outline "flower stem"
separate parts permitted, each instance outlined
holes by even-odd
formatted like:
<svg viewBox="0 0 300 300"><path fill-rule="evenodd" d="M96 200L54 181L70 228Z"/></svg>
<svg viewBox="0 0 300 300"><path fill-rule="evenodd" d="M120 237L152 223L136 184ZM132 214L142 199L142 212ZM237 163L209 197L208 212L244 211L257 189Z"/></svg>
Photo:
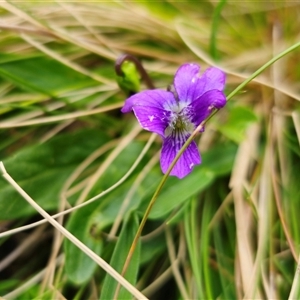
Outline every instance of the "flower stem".
<svg viewBox="0 0 300 300"><path fill-rule="evenodd" d="M123 277L128 267L137 244L138 240L141 235L142 231L150 213L152 208L168 177L175 164L176 164L179 158L195 137L204 127L207 121L215 115L219 111L216 109L202 122L198 126L187 140L174 159L167 170L157 188L145 212L139 227L137 231L131 246L127 257L122 270L121 274ZM267 68L275 62L281 58L294 50L300 46L300 42L298 42L273 58L256 71L247 79L243 82L234 90L227 96L227 102L235 95L245 86L252 80L260 74Z"/></svg>
<svg viewBox="0 0 300 300"><path fill-rule="evenodd" d="M227 96L227 101L228 101L235 95L245 86L252 80L260 74L267 68L273 64L275 62L281 58L294 50L298 47L300 46L300 42L298 42L287 49L280 53L274 57L269 61L252 74L250 77L243 82Z"/></svg>

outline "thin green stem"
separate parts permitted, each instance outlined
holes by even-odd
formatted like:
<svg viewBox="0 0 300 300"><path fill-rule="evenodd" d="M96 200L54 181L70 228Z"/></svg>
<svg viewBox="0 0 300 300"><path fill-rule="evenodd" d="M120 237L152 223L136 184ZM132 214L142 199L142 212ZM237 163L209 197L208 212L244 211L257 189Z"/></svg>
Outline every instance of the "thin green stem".
<svg viewBox="0 0 300 300"><path fill-rule="evenodd" d="M300 46L300 41L292 46L280 53L269 61L256 71L247 79L243 82L234 90L227 96L227 101L228 101L252 80L259 75L267 68L277 61L278 60L294 50L298 47Z"/></svg>

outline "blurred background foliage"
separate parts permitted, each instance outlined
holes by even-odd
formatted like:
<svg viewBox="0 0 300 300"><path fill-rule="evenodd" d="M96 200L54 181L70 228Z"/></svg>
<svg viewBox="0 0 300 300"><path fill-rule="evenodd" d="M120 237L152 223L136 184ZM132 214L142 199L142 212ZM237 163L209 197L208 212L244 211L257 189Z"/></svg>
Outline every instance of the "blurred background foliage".
<svg viewBox="0 0 300 300"><path fill-rule="evenodd" d="M180 64L187 62L200 63L203 70L212 64L227 72L226 95L279 52L300 41L300 4L296 1L216 1L110 1L76 2L4 1L0 2L0 157L8 172L27 193L46 210L52 214L74 207L107 190L124 177L144 148L151 134L141 130L132 114L122 115L120 110L129 92L148 88L130 64L123 67L124 77L117 77L114 70L115 61L122 54L129 53L140 60L157 88L166 88ZM300 237L299 209L300 201L299 177L300 155L299 145L300 135L300 56L297 50L278 61L249 84L209 121L203 134L197 139L203 162L185 179L169 178L152 210L127 274L126 278L150 299L274 299L299 298L297 267ZM47 224L22 231L21 227L42 219L2 177L0 183L0 228L2 233L15 230L0 237L0 295L7 299L113 299L117 283L81 251ZM121 270L141 218L162 176L159 165L160 138L156 138L138 165L126 180L99 199L59 219L66 228L117 270ZM122 288L118 299L130 299L131 295Z"/></svg>

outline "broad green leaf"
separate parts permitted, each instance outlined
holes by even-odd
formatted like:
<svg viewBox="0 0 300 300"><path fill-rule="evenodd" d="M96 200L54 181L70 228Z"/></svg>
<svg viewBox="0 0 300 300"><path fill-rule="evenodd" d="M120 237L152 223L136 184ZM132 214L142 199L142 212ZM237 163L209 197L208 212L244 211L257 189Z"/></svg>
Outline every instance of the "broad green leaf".
<svg viewBox="0 0 300 300"><path fill-rule="evenodd" d="M228 107L229 113L228 119L227 120L225 124L224 124L219 128L220 132L233 141L237 143L239 143L243 140L245 136L245 132L249 124L257 121L258 119L251 109L243 106L233 106L229 105Z"/></svg>
<svg viewBox="0 0 300 300"><path fill-rule="evenodd" d="M155 219L160 218L169 213L174 209L182 204L193 195L203 190L212 183L214 177L214 173L199 167L194 169L192 173L188 176L181 180L171 176L168 180L168 185L162 192L158 198L149 215L149 219Z"/></svg>
<svg viewBox="0 0 300 300"><path fill-rule="evenodd" d="M108 140L106 134L97 130L88 129L75 133L69 133L60 135L43 144L38 144L27 147L15 153L10 158L2 159L7 171L22 188L40 205L47 210L51 210L57 208L60 191L65 181L79 164L91 153ZM13 219L34 214L35 210L1 177L0 182L0 203L1 219Z"/></svg>
<svg viewBox="0 0 300 300"><path fill-rule="evenodd" d="M215 176L222 176L227 174L231 171L232 167L235 157L237 149L237 147L234 143L230 142L231 143L223 143L215 144L214 147L203 153L202 158L202 163L200 167L204 168L214 173Z"/></svg>
<svg viewBox="0 0 300 300"><path fill-rule="evenodd" d="M116 245L111 259L110 264L113 268L119 272L121 272L132 242L138 228L139 224L138 219L136 214L132 214L125 220L120 234ZM131 284L135 285L136 283L140 260L140 241L138 244L133 255L127 271L124 276ZM114 296L118 282L107 273L102 288L101 295L100 299L114 299ZM118 299L132 299L132 295L122 287L121 288Z"/></svg>
<svg viewBox="0 0 300 300"><path fill-rule="evenodd" d="M30 91L34 91L43 94L55 97L60 93L95 85L98 83L92 79L66 66L55 60L42 56L23 58L16 56L14 60L12 55L7 56L2 54L0 57L0 76L18 86Z"/></svg>
<svg viewBox="0 0 300 300"><path fill-rule="evenodd" d="M68 221L67 228L70 232L74 235L82 242L97 254L100 255L103 243L102 236L94 229L98 226L93 221L93 215L99 204L97 201L78 210L74 213L72 215ZM65 266L67 275L69 280L78 285L79 285L90 280L97 266L95 262L69 240L65 239L64 246L66 258L66 262Z"/></svg>

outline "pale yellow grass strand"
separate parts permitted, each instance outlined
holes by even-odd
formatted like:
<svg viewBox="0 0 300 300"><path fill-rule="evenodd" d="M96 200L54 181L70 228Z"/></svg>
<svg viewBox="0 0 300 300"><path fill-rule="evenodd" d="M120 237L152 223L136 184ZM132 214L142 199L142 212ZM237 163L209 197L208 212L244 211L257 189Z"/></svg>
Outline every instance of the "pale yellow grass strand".
<svg viewBox="0 0 300 300"><path fill-rule="evenodd" d="M169 281L169 280L172 276L172 266L170 266L146 287L141 292L148 297L151 298L152 294L153 294L157 291L162 287L163 287L165 283ZM177 264L179 263L177 259L174 263Z"/></svg>
<svg viewBox="0 0 300 300"><path fill-rule="evenodd" d="M208 226L208 230L212 230L213 227L221 220L222 216L225 212L225 210L228 206L231 202L232 204L233 198L232 191L230 191L223 201L222 202L222 203L212 218Z"/></svg>
<svg viewBox="0 0 300 300"><path fill-rule="evenodd" d="M254 256L252 250L252 243L251 234L253 218L251 208L244 198L244 185L247 180L247 173L255 152L255 147L253 150L253 145L255 145L256 139L255 131L249 126L246 139L240 144L235 160L229 185L232 190L235 208L236 231L237 239L237 256L239 260L239 265L242 287L241 295L247 292L251 285L249 278L250 274L252 274L254 266Z"/></svg>
<svg viewBox="0 0 300 300"><path fill-rule="evenodd" d="M134 163L124 176L118 181L113 185L111 187L92 198L83 203L72 208L66 210L60 213L54 214L56 215L51 216L52 218L56 218L62 215L68 214L95 201L112 191L123 183L132 173L145 155L154 141L156 137L156 134L152 134L149 139L145 146L139 155ZM32 228L47 222L48 221L44 219L34 223L10 230L0 233L0 238L3 237L14 234L18 232Z"/></svg>
<svg viewBox="0 0 300 300"><path fill-rule="evenodd" d="M3 0L0 2L0 6L9 11L13 14L26 21L34 25L40 29L44 31L48 31L48 30L45 26L28 14L6 0Z"/></svg>
<svg viewBox="0 0 300 300"><path fill-rule="evenodd" d="M296 111L295 110L292 114L292 118L294 123L295 128L298 139L299 145L300 147L300 113Z"/></svg>
<svg viewBox="0 0 300 300"><path fill-rule="evenodd" d="M183 260L184 262L186 251L186 247L184 235L184 231L180 230L179 248L177 256L174 260L171 261L171 266L169 267L153 281L144 289L141 292L149 297L154 293L167 282L172 275L173 273L173 268L179 269L180 265L180 264ZM166 227L164 223L164 228ZM191 298L187 298L185 299L189 299Z"/></svg>
<svg viewBox="0 0 300 300"><path fill-rule="evenodd" d="M53 284L55 273L55 262L59 253L59 251L61 244L63 240L63 236L60 232L60 231L56 230L55 232L54 230L54 235L53 239L52 248L51 254L47 264L46 271L44 275L44 278L42 282L39 290L38 297L42 297L42 295L44 292L47 286L51 288L53 288ZM58 223L62 225L63 225L63 216L58 217ZM63 211L60 207L59 211Z"/></svg>
<svg viewBox="0 0 300 300"><path fill-rule="evenodd" d="M166 226L165 229L166 238L168 250L168 252L170 259L173 274L179 290L183 299L189 299L191 298L187 291L185 287L184 281L178 267L179 267L178 264L175 264L176 256L175 251L174 240L173 242L171 231L169 226ZM182 233L181 235L181 239L183 237Z"/></svg>
<svg viewBox="0 0 300 300"><path fill-rule="evenodd" d="M270 153L272 145L271 141L269 139L267 146L264 157L263 162L261 174L259 180L259 191L257 208L258 216L257 232L258 240L258 245L257 245L255 261L253 271L249 276L249 288L245 295L245 299L255 299L258 297L259 293L258 294L260 284L259 283L262 278L261 273L265 271L265 265L262 261L268 256L267 249L268 244L270 241L270 230L269 226L270 222L270 211L269 209L271 204L272 194L271 173L271 155ZM265 290L270 290L268 285ZM258 139L258 133L256 137L256 143Z"/></svg>
<svg viewBox="0 0 300 300"><path fill-rule="evenodd" d="M40 214L54 227L60 232L82 251L87 255L109 274L120 284L135 297L138 299L148 299L131 284L115 270L105 261L90 249L73 235L61 225L44 210L23 190L6 171L3 163L0 161L0 168L3 176L22 197Z"/></svg>
<svg viewBox="0 0 300 300"><path fill-rule="evenodd" d="M39 109L31 112L22 113L17 115L17 116L6 119L5 124L13 124L25 122L25 121L30 122L30 118L31 119L44 115L44 111L50 112L57 110L66 106L67 105L64 101L59 101L59 99L67 96L71 104L81 100L87 96L91 96L95 93L100 92L104 92L98 99L102 102L112 96L116 93L115 88L112 92L111 88L107 88L106 86L102 86L97 88L91 89L76 90L71 92L64 93L57 97L58 102L52 103L45 105L44 110ZM48 97L37 95L26 94L24 95L16 95L10 96L5 99L9 102L28 101L29 98L35 102L39 102L46 101L50 98ZM99 105L100 103L95 104Z"/></svg>
<svg viewBox="0 0 300 300"><path fill-rule="evenodd" d="M7 128L22 127L29 126L46 124L56 122L65 121L71 119L97 114L109 111L120 108L124 105L124 102L120 102L115 104L109 105L99 108L86 111L79 111L71 113L60 115L62 116L54 116L42 118L39 118L34 120L17 123L11 122L4 122L0 123L0 128Z"/></svg>
<svg viewBox="0 0 300 300"><path fill-rule="evenodd" d="M60 193L61 197L66 197L70 188L75 181L90 164L105 153L110 150L118 144L120 140L119 139L115 139L108 142L96 150L91 154L81 163L80 163L68 178L65 182L62 189Z"/></svg>
<svg viewBox="0 0 300 300"><path fill-rule="evenodd" d="M48 48L42 44L36 41L28 35L23 33L21 37L30 44L38 49L42 52L46 54L50 57L56 60L74 70L101 83L103 83L110 86L117 87L116 83L101 76L97 74L93 73L90 72L83 67L70 60L56 52Z"/></svg>
<svg viewBox="0 0 300 300"><path fill-rule="evenodd" d="M282 207L282 203L281 194L279 186L278 179L279 178L275 163L271 165L272 170L271 175L272 182L275 201L277 210L281 224L284 233L288 244L293 256L294 260L298 262L298 254L296 251L293 239L292 238L290 231L287 225L286 219L284 213L284 211ZM272 149L271 153L273 163L275 160L274 149ZM277 135L273 133L275 137Z"/></svg>
<svg viewBox="0 0 300 300"><path fill-rule="evenodd" d="M95 46L82 41L81 39L74 39L74 37L71 37L68 33L64 32L59 28L53 24L48 24L48 26L53 28L50 29L45 26L40 22L36 19L35 19L27 13L23 11L16 6L12 4L5 0L3 0L0 4L3 8L9 11L13 14L26 21L36 26L37 28L37 32L41 31L42 32L46 32L51 35L67 41L86 49L97 54L101 56L105 56L103 55L106 54L101 51L99 46ZM108 55L110 56L106 58L114 59L113 60L117 58L115 57L111 57L111 55Z"/></svg>
<svg viewBox="0 0 300 300"><path fill-rule="evenodd" d="M40 139L40 143L44 143L52 138L56 135L61 131L63 130L72 124L75 120L76 119L71 119L59 124L49 131Z"/></svg>
<svg viewBox="0 0 300 300"><path fill-rule="evenodd" d="M57 36L63 40L67 41L73 44L81 47L85 49L102 57L104 57L113 61L117 59L118 55L110 54L109 55L102 50L99 45L94 45L82 39L72 36L66 31L63 28L59 27L52 23L53 24L49 24L54 32L56 36Z"/></svg>
<svg viewBox="0 0 300 300"><path fill-rule="evenodd" d="M0 24L0 29L7 31L7 30L20 33L27 33L36 34L44 36L49 36L53 37L53 35L48 31L41 29L32 28L21 26L14 25Z"/></svg>
<svg viewBox="0 0 300 300"><path fill-rule="evenodd" d="M62 7L71 15L90 33L100 42L101 46L99 44L98 47L98 52L101 52L103 57L109 58L113 60L117 59L115 58L120 54L114 53L113 49L108 49L107 47L108 41L98 33L97 32L93 27L89 25L86 19L76 10L75 10L73 6L68 3L68 4L64 1L59 1L55 0L55 2L59 4Z"/></svg>
<svg viewBox="0 0 300 300"><path fill-rule="evenodd" d="M274 133L276 134L277 146L279 156L280 170L280 174L283 185L286 186L289 180L289 170L288 164L286 164L287 151L286 147L285 138L286 117L280 114L273 114ZM282 34L282 24L275 20L272 29L272 41L273 55L274 57L287 47L280 41L283 39ZM271 66L272 78L274 86L280 86L280 83L284 81L285 75L287 69L286 64L286 56L277 61ZM284 109L288 107L287 99L286 95L284 95L276 90L274 90L274 105L279 111Z"/></svg>
<svg viewBox="0 0 300 300"><path fill-rule="evenodd" d="M12 251L4 258L0 261L0 272L4 270L7 267L14 261L24 252L29 248L38 242L41 237L40 236L45 228L45 226L41 226L41 227L37 229L27 237Z"/></svg>
<svg viewBox="0 0 300 300"><path fill-rule="evenodd" d="M91 177L88 183L80 195L77 201L77 205L83 202L86 198L93 187L99 179L119 155L132 141L140 132L142 130L141 126L137 123L136 123L135 127L126 135L109 155L106 160L105 160Z"/></svg>
<svg viewBox="0 0 300 300"><path fill-rule="evenodd" d="M298 262L296 270L294 277L292 287L289 296L288 300L292 300L299 299L300 291L300 257L299 255Z"/></svg>
<svg viewBox="0 0 300 300"><path fill-rule="evenodd" d="M74 118L75 119L70 119L56 126L44 135L40 140L41 143L45 142L53 137L61 131L73 123L73 122L77 120ZM87 107L88 109L92 109L103 102L116 93L116 91L111 91L113 92L102 93L102 95L97 98L97 102L91 102ZM81 96L80 99L82 99Z"/></svg>

